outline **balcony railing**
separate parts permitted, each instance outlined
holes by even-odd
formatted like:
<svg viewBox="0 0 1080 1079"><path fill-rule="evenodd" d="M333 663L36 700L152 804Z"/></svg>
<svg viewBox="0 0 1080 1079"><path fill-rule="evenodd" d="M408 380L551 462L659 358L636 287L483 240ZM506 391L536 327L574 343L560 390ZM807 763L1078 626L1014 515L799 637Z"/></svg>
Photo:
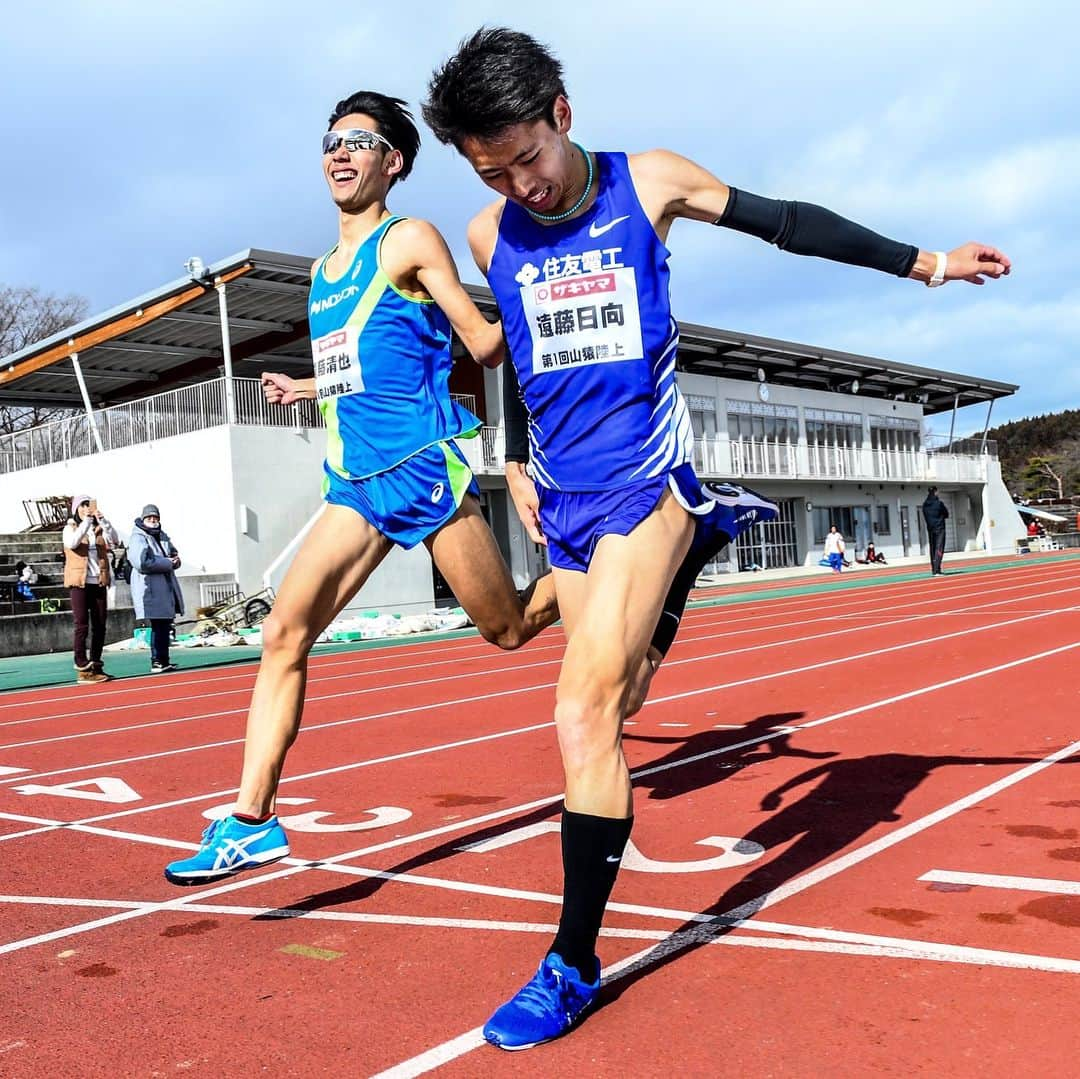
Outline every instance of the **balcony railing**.
<svg viewBox="0 0 1080 1079"><path fill-rule="evenodd" d="M696 470L704 477L937 481L942 482L979 482L985 477L985 460L997 451L988 441L986 454L953 452L959 447L981 449L980 439L951 443L929 437L923 450L890 450L822 444L789 443L770 439L730 439L721 434L695 439L693 458ZM229 411L225 379L221 378L93 412L102 450L125 448L227 424ZM97 445L85 412L65 419L0 437L0 473L15 472L95 453ZM233 378L232 387L233 424L297 429L323 427L322 418L315 401L304 400L283 408L266 402L258 379ZM502 427L484 426L477 438L460 441L461 447L474 472L490 474L503 472L506 436ZM473 395L451 395L472 412L477 408Z"/></svg>
<svg viewBox="0 0 1080 1079"><path fill-rule="evenodd" d="M108 408L94 410L94 425L103 450L126 448L227 424L228 411L226 379L220 378ZM97 451L96 439L85 411L60 420L0 437L0 474L15 472L89 455ZM231 381L235 425L298 429L323 427L323 420L315 400L305 399L284 407L267 403L259 379L235 378ZM470 411L476 412L475 395L450 395Z"/></svg>

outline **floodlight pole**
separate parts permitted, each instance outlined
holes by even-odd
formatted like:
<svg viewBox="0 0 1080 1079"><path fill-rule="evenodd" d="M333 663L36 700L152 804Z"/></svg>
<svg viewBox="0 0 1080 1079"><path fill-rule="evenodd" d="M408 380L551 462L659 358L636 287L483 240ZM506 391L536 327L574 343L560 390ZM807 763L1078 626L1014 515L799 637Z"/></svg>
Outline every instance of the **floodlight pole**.
<svg viewBox="0 0 1080 1079"><path fill-rule="evenodd" d="M104 452L103 445L94 415L92 406L79 361L77 352L73 351L70 355L76 378L87 416L89 426L96 446L99 453Z"/></svg>
<svg viewBox="0 0 1080 1079"><path fill-rule="evenodd" d="M218 293L223 357L224 363L226 418L228 424L232 425L236 423L236 412L231 349L231 342L225 284L219 277L215 282L215 287Z"/></svg>

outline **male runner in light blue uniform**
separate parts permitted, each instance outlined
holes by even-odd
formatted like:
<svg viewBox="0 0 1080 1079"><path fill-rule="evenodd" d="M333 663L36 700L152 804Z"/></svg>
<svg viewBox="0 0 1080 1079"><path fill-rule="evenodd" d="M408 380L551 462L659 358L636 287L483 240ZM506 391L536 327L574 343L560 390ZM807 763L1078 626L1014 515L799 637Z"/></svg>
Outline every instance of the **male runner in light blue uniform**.
<svg viewBox="0 0 1080 1079"><path fill-rule="evenodd" d="M441 142L453 144L501 199L475 217L468 232L473 255L495 292L530 415L533 469L539 486L539 519L550 545L561 611L569 640L557 691L556 722L566 777L563 826L564 904L556 939L531 982L491 1016L484 1037L504 1049L524 1049L567 1032L594 1000L601 982L594 944L632 822L632 793L620 736L630 686L640 667L666 593L691 544L693 515L703 494L688 467L689 424L673 378L677 341L668 302L665 240L673 220L681 217L735 228L791 251L866 266L933 285L962 278L976 283L1008 272L1009 260L993 247L972 243L945 254L897 244L809 203L780 203L729 188L701 167L667 150L631 155L590 153L570 140L571 114L558 61L533 38L506 29L484 29L468 40L432 78L423 115Z"/></svg>
<svg viewBox="0 0 1080 1079"><path fill-rule="evenodd" d="M428 222L391 216L385 205L389 187L409 174L420 138L401 100L362 91L337 104L323 140L324 175L339 213L339 243L313 266L309 311L315 378L298 381L276 372L262 375L267 400L285 405L304 397L317 398L328 429L324 492L327 505L296 554L263 628L263 655L249 713L242 776L234 813L206 829L199 852L166 867L166 878L178 885L202 885L280 859L289 853L288 841L273 811L284 757L299 731L309 651L314 641L392 549L424 542L458 599L484 636L504 648L516 648L559 617L551 580L543 577L520 598L477 503L478 488L453 438L474 435L480 421L449 398L451 326L477 361L495 367L503 354L501 327L487 323L461 286L452 258L440 234Z"/></svg>

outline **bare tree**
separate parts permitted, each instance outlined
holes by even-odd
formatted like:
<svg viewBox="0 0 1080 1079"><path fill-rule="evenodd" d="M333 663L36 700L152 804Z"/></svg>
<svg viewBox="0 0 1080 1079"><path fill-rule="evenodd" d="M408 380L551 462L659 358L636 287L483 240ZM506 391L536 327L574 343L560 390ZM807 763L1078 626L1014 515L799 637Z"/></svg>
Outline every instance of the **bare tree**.
<svg viewBox="0 0 1080 1079"><path fill-rule="evenodd" d="M44 294L37 288L0 286L0 357L5 357L66 328L84 317L89 307L85 297L74 295L60 296ZM39 425L71 414L72 410L50 406L24 405L7 405L0 403L0 434L12 433L17 430Z"/></svg>
<svg viewBox="0 0 1080 1079"><path fill-rule="evenodd" d="M1036 455L1029 458L1022 476L1027 493L1032 497L1041 498L1048 485L1046 481L1051 481L1057 487L1057 498L1059 502L1064 502L1063 487L1063 478L1064 472L1058 455Z"/></svg>

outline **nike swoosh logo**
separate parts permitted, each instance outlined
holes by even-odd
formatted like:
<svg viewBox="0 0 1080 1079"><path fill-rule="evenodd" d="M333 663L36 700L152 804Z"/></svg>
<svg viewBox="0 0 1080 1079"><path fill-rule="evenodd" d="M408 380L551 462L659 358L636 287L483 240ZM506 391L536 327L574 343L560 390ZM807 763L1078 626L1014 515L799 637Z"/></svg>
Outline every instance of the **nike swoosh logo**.
<svg viewBox="0 0 1080 1079"><path fill-rule="evenodd" d="M606 861L609 863L618 863L621 861L621 857L611 856L607 856Z"/></svg>
<svg viewBox="0 0 1080 1079"><path fill-rule="evenodd" d="M588 231L591 238L597 238L604 234L613 228L618 224L628 219L630 215L623 215L603 225L599 225L595 222L591 224Z"/></svg>

